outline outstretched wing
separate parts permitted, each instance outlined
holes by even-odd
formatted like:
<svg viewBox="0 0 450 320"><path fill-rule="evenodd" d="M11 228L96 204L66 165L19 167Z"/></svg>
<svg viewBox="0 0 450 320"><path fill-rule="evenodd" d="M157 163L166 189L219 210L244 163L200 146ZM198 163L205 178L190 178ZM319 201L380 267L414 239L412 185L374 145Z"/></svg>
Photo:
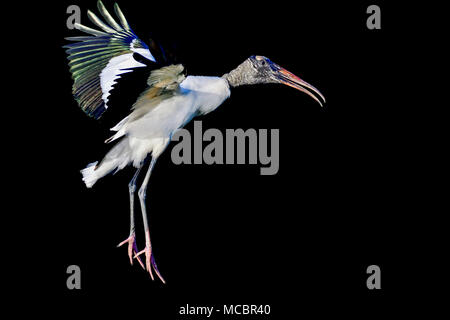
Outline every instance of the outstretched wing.
<svg viewBox="0 0 450 320"><path fill-rule="evenodd" d="M72 89L74 97L83 111L94 118L98 119L108 107L108 97L113 86L122 74L130 72L135 68L148 66L141 61L157 62L147 46L136 36L130 27L118 5L114 3L114 9L120 25L116 22L106 9L102 2L98 1L97 5L99 11L107 23L102 22L93 12L88 11L88 18L103 31L96 30L76 23L75 28L92 36L85 36L69 37L65 39L77 42L64 46L68 55L70 69L74 83Z"/></svg>
<svg viewBox="0 0 450 320"><path fill-rule="evenodd" d="M179 85L183 82L185 78L183 65L179 64L162 67L159 69L152 71L147 81L148 87L138 98L132 107L132 113L110 130L118 132L104 142L108 143L121 137L127 133L130 124L151 112L163 101L172 97L180 93ZM145 130L149 130L152 128L148 128Z"/></svg>

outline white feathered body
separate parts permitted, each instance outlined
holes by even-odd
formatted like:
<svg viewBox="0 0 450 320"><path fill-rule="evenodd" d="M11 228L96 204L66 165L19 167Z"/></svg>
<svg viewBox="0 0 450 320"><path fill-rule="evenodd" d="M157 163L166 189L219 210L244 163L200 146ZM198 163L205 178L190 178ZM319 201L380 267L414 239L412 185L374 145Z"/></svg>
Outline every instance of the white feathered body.
<svg viewBox="0 0 450 320"><path fill-rule="evenodd" d="M230 95L229 85L226 79L218 77L194 76L188 76L180 85L179 93L168 99L164 100L149 112L136 120L130 120L130 115L110 130L117 131L110 141L122 138L107 154L98 166L96 162L90 164L81 171L87 187L91 187L98 180L113 170L119 170L132 163L134 167L140 167L149 153L154 157L158 157L168 145L174 132L189 122L194 116L211 112L223 103Z"/></svg>

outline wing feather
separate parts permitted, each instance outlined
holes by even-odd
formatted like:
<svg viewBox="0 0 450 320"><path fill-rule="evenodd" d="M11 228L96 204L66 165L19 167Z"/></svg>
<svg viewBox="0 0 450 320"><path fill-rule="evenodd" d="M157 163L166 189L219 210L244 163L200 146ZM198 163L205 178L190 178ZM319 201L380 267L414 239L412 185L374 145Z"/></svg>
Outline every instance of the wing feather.
<svg viewBox="0 0 450 320"><path fill-rule="evenodd" d="M102 29L107 33L114 33L117 31L111 28L102 21L93 13L89 10L88 10L87 14L89 19L96 25Z"/></svg>
<svg viewBox="0 0 450 320"><path fill-rule="evenodd" d="M67 41L75 41L64 46L68 55L70 71L74 82L72 89L74 97L84 112L95 118L99 118L108 107L109 95L116 81L122 74L130 72L135 68L148 66L146 64L139 62L133 58L133 53L138 53L149 61L156 62L147 45L138 38L131 29L125 17L117 4L114 5L114 9L120 23L120 26L108 12L102 2L98 1L97 6L99 11L106 23L89 10L88 17L101 31L76 23L75 28L91 36L78 36L65 38Z"/></svg>
<svg viewBox="0 0 450 320"><path fill-rule="evenodd" d="M105 7L102 2L99 1L97 4L97 7L99 11L108 24L112 27L117 31L121 31L123 30L110 14ZM116 7L116 4L113 6Z"/></svg>
<svg viewBox="0 0 450 320"><path fill-rule="evenodd" d="M131 30L127 21L125 17L120 9L120 8L116 2L114 5L114 9L117 16L118 17L121 24L123 28L127 31L131 31Z"/></svg>
<svg viewBox="0 0 450 320"><path fill-rule="evenodd" d="M94 36L107 36L108 34L104 32L99 31L85 26L78 23L75 23L74 26L76 29L86 33L90 34Z"/></svg>

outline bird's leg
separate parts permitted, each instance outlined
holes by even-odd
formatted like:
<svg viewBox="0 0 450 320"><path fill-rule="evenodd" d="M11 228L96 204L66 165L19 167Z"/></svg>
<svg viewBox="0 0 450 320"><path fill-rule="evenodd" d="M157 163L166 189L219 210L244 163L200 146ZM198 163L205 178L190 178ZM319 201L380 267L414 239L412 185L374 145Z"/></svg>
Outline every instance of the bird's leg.
<svg viewBox="0 0 450 320"><path fill-rule="evenodd" d="M134 194L136 187L136 180L139 174L142 167L139 167L136 172L129 184L130 206L130 230L129 237L125 240L121 242L118 246L119 247L128 242L128 254L130 261L131 265L133 265L133 251L135 255L138 251L139 253L136 243L135 231L134 208ZM138 261L145 271L145 268L139 256Z"/></svg>
<svg viewBox="0 0 450 320"><path fill-rule="evenodd" d="M152 171L157 159L156 157L153 157L143 182L139 190L138 194L140 199L141 209L142 213L146 239L146 248L134 256L137 257L141 254L145 252L146 258L146 264L147 270L150 274L153 281L152 267L162 282L165 283L165 281L160 274L155 261L152 250L148 221L145 202L147 185Z"/></svg>

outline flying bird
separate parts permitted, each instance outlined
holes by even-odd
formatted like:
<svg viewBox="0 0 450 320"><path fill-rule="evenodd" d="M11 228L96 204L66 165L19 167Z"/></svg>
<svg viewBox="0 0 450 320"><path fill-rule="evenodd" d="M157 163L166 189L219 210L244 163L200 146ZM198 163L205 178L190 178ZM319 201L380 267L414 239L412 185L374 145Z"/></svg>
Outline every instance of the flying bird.
<svg viewBox="0 0 450 320"><path fill-rule="evenodd" d="M151 70L147 83L147 88L140 95L132 106L129 114L110 130L116 133L104 142L114 145L101 161L88 164L81 172L84 183L89 189L101 178L113 171L118 171L131 164L137 169L129 184L130 212L130 232L128 237L117 246L128 244L128 254L131 265L136 257L142 266L154 280L152 269L163 283L166 283L159 271L153 254L146 208L146 191L150 176L157 160L169 144L174 133L185 125L194 117L214 111L218 107L230 96L230 89L240 86L268 83L280 83L294 88L307 94L321 105L325 102L325 98L317 89L264 56L256 55L251 56L231 71L221 76L185 76L183 65L171 63L160 46L151 39L149 46L139 39L130 26L118 5L114 3L114 9L118 22L110 14L100 0L96 5L104 21L88 10L88 18L100 29L94 29L75 22L75 28L88 35L65 38L72 43L65 45L73 81L73 95L81 108L88 116L98 119L108 108L110 92L122 74L131 72L137 68L145 67ZM134 211L134 203L137 178L148 161L151 161L138 192L145 234L145 248L139 252L136 243ZM139 257L145 252L145 266Z"/></svg>

